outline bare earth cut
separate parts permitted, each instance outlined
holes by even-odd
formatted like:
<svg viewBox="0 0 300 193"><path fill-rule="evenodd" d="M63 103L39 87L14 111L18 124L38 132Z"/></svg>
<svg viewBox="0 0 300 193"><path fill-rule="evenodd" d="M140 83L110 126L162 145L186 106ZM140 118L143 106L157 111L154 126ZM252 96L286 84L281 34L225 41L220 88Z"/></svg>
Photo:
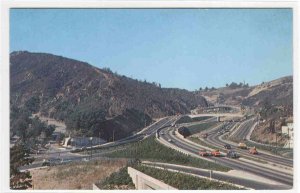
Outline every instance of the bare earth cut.
<svg viewBox="0 0 300 193"><path fill-rule="evenodd" d="M92 184L97 182L107 177L114 172L118 171L120 168L124 167L127 163L125 159L119 159L117 160L100 160L89 162L84 162L74 163L66 165L62 165L32 170L31 173L33 181L33 189L64 189L64 190L68 189L70 190L79 189L92 190Z"/></svg>

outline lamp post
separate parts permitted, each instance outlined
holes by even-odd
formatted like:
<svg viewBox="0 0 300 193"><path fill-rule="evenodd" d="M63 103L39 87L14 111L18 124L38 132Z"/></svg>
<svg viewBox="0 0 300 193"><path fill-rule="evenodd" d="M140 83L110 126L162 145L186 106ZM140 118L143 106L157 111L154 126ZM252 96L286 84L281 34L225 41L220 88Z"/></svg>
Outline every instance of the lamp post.
<svg viewBox="0 0 300 193"><path fill-rule="evenodd" d="M275 130L275 134L276 148L276 155L278 150L277 148L278 144L276 143L278 143L277 138L277 134L278 134Z"/></svg>
<svg viewBox="0 0 300 193"><path fill-rule="evenodd" d="M115 130L113 130L113 139L112 139L114 143L115 139Z"/></svg>

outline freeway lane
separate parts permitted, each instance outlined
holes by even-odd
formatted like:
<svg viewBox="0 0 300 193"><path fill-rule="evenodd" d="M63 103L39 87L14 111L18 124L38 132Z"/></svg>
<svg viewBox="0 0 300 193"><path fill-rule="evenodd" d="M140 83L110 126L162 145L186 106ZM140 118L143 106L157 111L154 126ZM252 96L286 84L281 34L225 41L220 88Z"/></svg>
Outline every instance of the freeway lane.
<svg viewBox="0 0 300 193"><path fill-rule="evenodd" d="M105 147L105 148L109 147L113 147L128 143L139 141L145 138L145 137L149 137L151 135L155 134L156 131L161 128L165 126L170 126L174 119L174 117L166 117L164 118L142 130L142 131L134 135L118 140L117 141L104 144L95 146L92 147L94 148ZM90 149L90 147L86 148L89 149Z"/></svg>
<svg viewBox="0 0 300 193"><path fill-rule="evenodd" d="M291 186L293 185L293 178L281 174L276 171L273 171L267 168L263 168L261 167L259 168L255 167L250 164L236 160L225 158L220 158L210 157L206 159L208 159L212 161L226 166L235 169L244 171L255 174L260 176L265 177L268 179L271 179L280 183L282 183ZM165 135L161 135L161 138L167 142L168 144L168 139L171 139L173 144L174 145L189 152L194 155L198 155L199 149L199 148L187 143L181 139L173 135L168 132L167 131ZM168 129L162 129L166 131Z"/></svg>
<svg viewBox="0 0 300 193"><path fill-rule="evenodd" d="M283 165L290 167L293 167L293 160L282 157L275 155L268 154L261 152L257 155L254 156L256 157L260 157L258 158L263 159L266 161L275 163ZM232 135L233 138L238 139L241 141L247 136L250 130L255 123L255 119L251 119L241 123L241 125L237 128L236 132ZM215 136L213 136L208 139L208 140L212 140L214 144L215 143L221 146L222 146L227 143L225 142L228 140L223 140L220 138L221 136L218 138ZM239 152L246 153L247 153L247 150L242 150ZM235 143L236 144L235 146L237 147L237 144Z"/></svg>
<svg viewBox="0 0 300 193"><path fill-rule="evenodd" d="M257 155L253 155L248 153L248 150L244 150L240 149L236 146L232 146L232 150L236 151L237 152L244 158L248 158L258 159L271 163L274 163L290 167L291 166L287 163L283 161L279 158L279 159L265 157L264 154L260 153ZM226 152L229 150L226 150L223 146L227 143L223 143L222 140L221 142L217 133L216 133L208 136L206 140L205 140L207 144L214 145L212 146L219 147L217 148L224 151L222 152Z"/></svg>
<svg viewBox="0 0 300 193"><path fill-rule="evenodd" d="M106 148L119 146L125 144L142 140L146 137L148 137L155 134L157 130L166 126L170 126L172 123L178 119L178 117L174 116L176 117L167 117L160 120L149 126L140 132L140 133L114 142L101 145L93 146L93 148L98 147L96 148L101 147ZM86 158L90 158L90 155L81 155L69 152L72 150L58 150L60 151L55 151L47 152L44 154L39 154L33 157L36 157L36 161L30 165L28 166L27 166L20 168L24 170L27 169L31 169L39 167L43 166L42 165L42 160L46 158L51 158L62 159L65 161L81 161ZM98 154L93 154L93 157L101 157L103 153L96 153ZM83 151L90 150L90 146L85 150Z"/></svg>
<svg viewBox="0 0 300 193"><path fill-rule="evenodd" d="M238 129L236 131L231 137L237 139L235 140L241 141L245 139L247 135L250 128L251 128L253 119L248 119L250 120L243 121L240 125Z"/></svg>
<svg viewBox="0 0 300 193"><path fill-rule="evenodd" d="M293 160L292 160L274 155L272 155L261 152L257 155L253 155L248 153L248 150L243 150L238 148L238 144L237 143L221 139L222 136L226 134L226 133L222 134L218 134L218 131L222 130L221 127L216 127L205 131L207 132L205 133L209 133L209 135L207 139L203 139L206 143L216 147L218 147L218 149L225 151L223 152L227 152L227 151L224 147L225 144L231 144L234 150L244 157L253 158L259 158L259 159L267 162L272 163L278 164L283 166L287 166L291 168L293 167ZM244 135L248 133L244 131L252 127L253 123L254 125L253 119L250 119L250 121L248 120L241 123L238 128L235 132L234 135L238 135L242 140ZM228 124L224 124L224 127L230 130L234 130L233 129L237 123L226 123Z"/></svg>
<svg viewBox="0 0 300 193"><path fill-rule="evenodd" d="M239 149L237 146L232 146L232 150L236 151L238 153L244 158L250 158L258 159L271 163L279 164L284 166L293 167L288 163L279 158L273 157L272 156L268 157L268 155L261 153L254 155L248 153L248 150ZM209 136L208 137L205 141L209 144L210 144L225 152L229 151L228 150L224 148L224 145L228 143L223 143L219 138L217 134L213 134Z"/></svg>
<svg viewBox="0 0 300 193"><path fill-rule="evenodd" d="M273 189L280 190L287 189L288 187L281 185L270 184L256 181L248 179L244 179L236 176L229 176L223 173L219 172L214 172L212 175L213 179L216 179L222 181L228 182L250 188L258 190L268 190ZM170 169L187 173L192 174L203 176L209 178L210 176L210 171L191 167L187 167L178 165L161 163L142 163L145 165L156 166L167 169Z"/></svg>

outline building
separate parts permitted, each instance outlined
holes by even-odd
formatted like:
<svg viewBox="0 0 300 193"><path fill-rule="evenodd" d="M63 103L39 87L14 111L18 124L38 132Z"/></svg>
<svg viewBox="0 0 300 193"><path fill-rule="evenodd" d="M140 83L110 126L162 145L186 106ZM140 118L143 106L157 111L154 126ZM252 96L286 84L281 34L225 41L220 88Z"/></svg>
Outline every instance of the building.
<svg viewBox="0 0 300 193"><path fill-rule="evenodd" d="M287 125L283 126L282 127L281 129L283 130L281 131L283 135L287 136L289 140L288 141L285 146L287 148L293 148L294 130L293 132L293 122L287 122Z"/></svg>

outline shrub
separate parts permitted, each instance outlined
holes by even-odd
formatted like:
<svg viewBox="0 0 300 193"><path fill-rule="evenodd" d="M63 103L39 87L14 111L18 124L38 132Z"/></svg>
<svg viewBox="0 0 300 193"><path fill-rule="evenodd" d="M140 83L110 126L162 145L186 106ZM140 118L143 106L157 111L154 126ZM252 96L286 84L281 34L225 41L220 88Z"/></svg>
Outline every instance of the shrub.
<svg viewBox="0 0 300 193"><path fill-rule="evenodd" d="M155 178L160 180L169 185L174 187L175 188L185 190L209 189L213 190L216 189L227 190L240 189L235 186L227 184L221 182L211 181L206 179L202 179L197 177L186 174L184 174L177 172L172 172L167 170L163 170L149 167L138 165L134 167L140 171Z"/></svg>
<svg viewBox="0 0 300 193"><path fill-rule="evenodd" d="M161 144L154 139L154 136L144 140L127 145L125 149L119 150L107 154L105 155L109 157L128 158L135 158L147 160L157 161L178 164L187 165L192 166L209 169L224 171L228 171L229 169L228 167L222 166L218 164L204 160L195 158L172 149Z"/></svg>

